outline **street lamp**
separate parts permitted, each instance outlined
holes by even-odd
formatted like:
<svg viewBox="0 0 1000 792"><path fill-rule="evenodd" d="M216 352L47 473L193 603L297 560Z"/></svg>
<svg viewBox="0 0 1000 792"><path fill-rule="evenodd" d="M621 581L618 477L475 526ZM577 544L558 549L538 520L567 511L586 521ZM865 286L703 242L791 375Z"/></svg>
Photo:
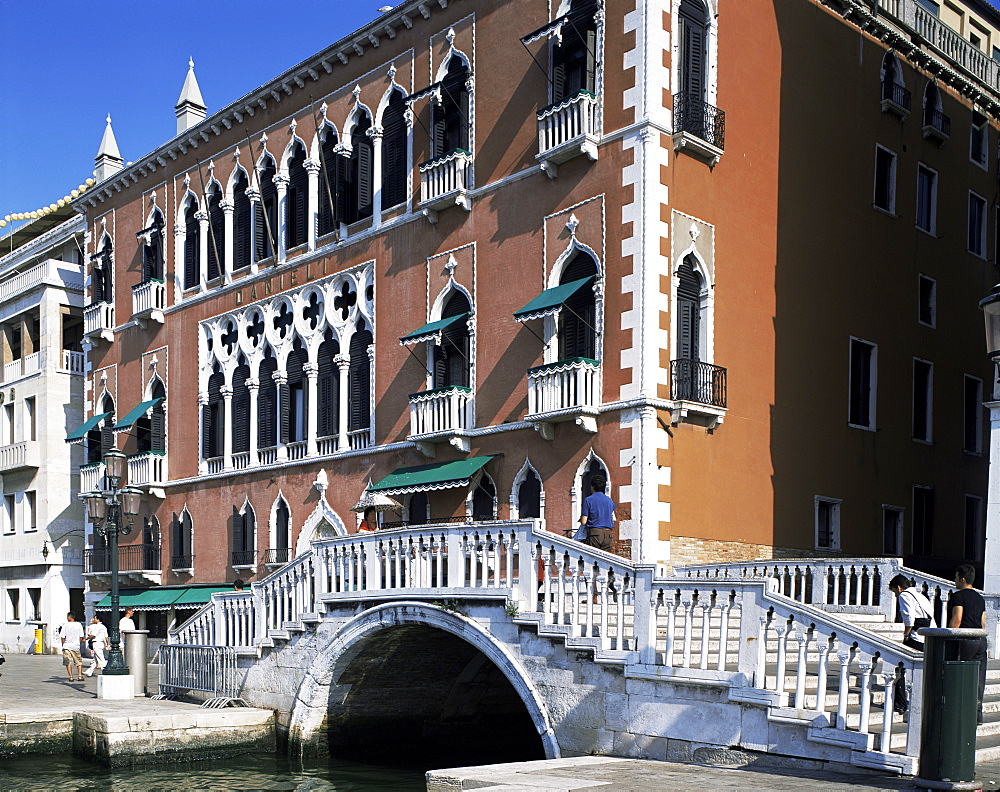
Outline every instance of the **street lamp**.
<svg viewBox="0 0 1000 792"><path fill-rule="evenodd" d="M107 666L102 673L113 675L127 675L129 670L125 663L121 648L119 601L119 569L118 536L130 533L134 519L139 511L141 491L124 486L127 461L126 455L112 448L103 455L106 489L88 493L85 497L91 519L98 534L106 538L111 561L111 608L110 647Z"/></svg>
<svg viewBox="0 0 1000 792"><path fill-rule="evenodd" d="M983 590L992 592L1000 590L1000 396L998 392L997 365L1000 361L1000 283L979 304L984 313L987 349L988 355L994 364L990 400L983 405L990 409L990 426L989 473L986 518L986 537L984 557L984 573L982 585Z"/></svg>

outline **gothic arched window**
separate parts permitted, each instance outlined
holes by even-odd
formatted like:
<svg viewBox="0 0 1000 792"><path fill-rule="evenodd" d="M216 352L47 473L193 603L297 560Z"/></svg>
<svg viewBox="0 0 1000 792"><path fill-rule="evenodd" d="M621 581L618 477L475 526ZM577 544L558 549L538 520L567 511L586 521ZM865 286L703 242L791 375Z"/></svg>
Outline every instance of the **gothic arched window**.
<svg viewBox="0 0 1000 792"><path fill-rule="evenodd" d="M565 301L560 311L558 322L559 352L560 359L579 357L597 359L596 320L596 302L592 285L588 283L584 285ZM587 278L596 278L598 271L596 262L587 252L579 251L565 267L560 278L560 286Z"/></svg>
<svg viewBox="0 0 1000 792"><path fill-rule="evenodd" d="M368 348L373 342L372 334L366 328L365 322L361 319L350 343L349 392L349 432L370 428L371 418L370 383L370 364Z"/></svg>
<svg viewBox="0 0 1000 792"><path fill-rule="evenodd" d="M456 55L452 55L447 72L441 83L441 102L432 105L432 157L441 157L457 149L469 150L470 145L469 126L470 107L468 86L469 70L464 60Z"/></svg>
<svg viewBox="0 0 1000 792"><path fill-rule="evenodd" d="M259 171L260 193L260 201L255 205L254 234L255 260L259 262L270 257L275 254L275 241L278 231L277 198L276 186L274 182L276 171L274 160L269 155Z"/></svg>
<svg viewBox="0 0 1000 792"><path fill-rule="evenodd" d="M252 223L251 203L247 191L249 187L247 175L244 171L240 170L233 188L233 264L234 270L240 270L250 266Z"/></svg>
<svg viewBox="0 0 1000 792"><path fill-rule="evenodd" d="M222 207L222 191L217 183L213 183L209 190L207 201L209 218L207 248L207 279L212 280L219 277L224 260L225 236L224 211Z"/></svg>
<svg viewBox="0 0 1000 792"><path fill-rule="evenodd" d="M184 289L196 288L200 282L200 222L196 216L198 209L198 203L194 196L189 196L184 211L184 223L185 231L183 251Z"/></svg>
<svg viewBox="0 0 1000 792"><path fill-rule="evenodd" d="M305 167L305 150L301 143L297 143L289 160L288 173L289 180L286 196L286 242L287 248L292 248L305 243L307 239L308 181L308 176Z"/></svg>
<svg viewBox="0 0 1000 792"><path fill-rule="evenodd" d="M440 345L433 346L433 388L454 386L470 387L470 356L471 348L467 318L471 311L471 307L465 294L456 289L446 302L442 312L442 319L459 316L463 317L442 331Z"/></svg>
<svg viewBox="0 0 1000 792"><path fill-rule="evenodd" d="M381 204L383 210L406 201L407 171L407 148L408 138L405 117L406 105L403 91L394 90L382 118L383 135L382 140L382 167Z"/></svg>

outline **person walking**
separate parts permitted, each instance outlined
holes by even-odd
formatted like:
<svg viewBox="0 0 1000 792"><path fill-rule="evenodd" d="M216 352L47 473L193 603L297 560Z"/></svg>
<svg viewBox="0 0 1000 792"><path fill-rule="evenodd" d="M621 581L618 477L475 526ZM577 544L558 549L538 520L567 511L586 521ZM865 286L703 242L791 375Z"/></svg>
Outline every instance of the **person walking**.
<svg viewBox="0 0 1000 792"><path fill-rule="evenodd" d="M92 663L84 673L88 676L92 676L96 670L103 671L106 665L106 659L105 652L109 644L109 637L108 630L95 614L86 630L88 644L92 652Z"/></svg>
<svg viewBox="0 0 1000 792"><path fill-rule="evenodd" d="M900 574L895 576L889 583L889 590L896 594L901 619L904 625L903 643L908 647L917 651L924 651L924 639L914 631L922 628L936 626L932 611L932 605L923 593L911 588L912 581Z"/></svg>
<svg viewBox="0 0 1000 792"><path fill-rule="evenodd" d="M76 681L77 677L82 682L83 674L81 651L81 642L84 637L84 628L76 619L74 612L68 612L67 620L59 629L64 660L70 682Z"/></svg>
<svg viewBox="0 0 1000 792"><path fill-rule="evenodd" d="M592 493L584 500L582 513L579 519L580 524L586 528L587 534L585 544L610 553L613 549L612 532L616 506L614 502L605 492L608 480L601 474L595 474L591 481Z"/></svg>
<svg viewBox="0 0 1000 792"><path fill-rule="evenodd" d="M986 629L985 602L981 594L973 588L976 572L972 565L962 564L955 570L955 585L958 590L951 595L948 601L948 628ZM959 646L959 661L978 661L980 665L978 696L978 723L983 724L983 706L987 669L987 638L962 639Z"/></svg>

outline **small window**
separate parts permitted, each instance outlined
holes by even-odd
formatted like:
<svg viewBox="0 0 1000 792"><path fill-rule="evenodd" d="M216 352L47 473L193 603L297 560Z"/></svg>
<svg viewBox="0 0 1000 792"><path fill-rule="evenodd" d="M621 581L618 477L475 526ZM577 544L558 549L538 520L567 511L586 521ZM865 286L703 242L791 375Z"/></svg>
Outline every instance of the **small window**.
<svg viewBox="0 0 1000 792"><path fill-rule="evenodd" d="M982 499L977 496L966 494L965 499L964 534L964 558L973 561L979 561L983 560L984 538L982 526Z"/></svg>
<svg viewBox="0 0 1000 792"><path fill-rule="evenodd" d="M849 425L867 429L874 429L875 401L876 346L861 340L852 338L850 344Z"/></svg>
<svg viewBox="0 0 1000 792"><path fill-rule="evenodd" d="M970 160L985 168L988 166L988 141L989 137L987 120L985 116L977 111L973 111L970 133Z"/></svg>
<svg viewBox="0 0 1000 792"><path fill-rule="evenodd" d="M28 491L24 493L23 510L24 510L23 519L23 530L26 532L32 532L37 530L37 518L36 495L36 491Z"/></svg>
<svg viewBox="0 0 1000 792"><path fill-rule="evenodd" d="M918 6L919 6L935 16L939 16L940 10L939 3L934 0L916 0Z"/></svg>
<svg viewBox="0 0 1000 792"><path fill-rule="evenodd" d="M882 510L883 544L883 555L889 557L902 556L902 538L903 510L898 507L883 505Z"/></svg>
<svg viewBox="0 0 1000 792"><path fill-rule="evenodd" d="M41 621L41 588L27 588L30 609L28 614L28 618L33 621Z"/></svg>
<svg viewBox="0 0 1000 792"><path fill-rule="evenodd" d="M2 440L4 445L12 445L15 441L15 437L16 425L14 419L14 403L9 403L4 405L3 414Z"/></svg>
<svg viewBox="0 0 1000 792"><path fill-rule="evenodd" d="M969 39L971 44L978 49L982 49L982 41L980 37L974 33L970 33Z"/></svg>
<svg viewBox="0 0 1000 792"><path fill-rule="evenodd" d="M934 236L936 232L937 176L935 171L921 164L918 168L916 210L916 227Z"/></svg>
<svg viewBox="0 0 1000 792"><path fill-rule="evenodd" d="M33 396L25 398L24 403L25 412L23 432L24 432L24 440L33 441L37 439L36 399L34 396Z"/></svg>
<svg viewBox="0 0 1000 792"><path fill-rule="evenodd" d="M982 380L965 374L964 381L964 419L963 450L968 453L979 454L982 450L982 417L983 405Z"/></svg>
<svg viewBox="0 0 1000 792"><path fill-rule="evenodd" d="M822 550L839 550L840 544L840 500L816 496L814 500L815 530L815 548Z"/></svg>
<svg viewBox="0 0 1000 792"><path fill-rule="evenodd" d="M8 588L7 593L8 607L6 620L9 622L16 622L20 621L20 590L16 588Z"/></svg>
<svg viewBox="0 0 1000 792"><path fill-rule="evenodd" d="M969 198L968 231L968 251L979 257L985 257L986 217L986 202L982 197L970 191Z"/></svg>
<svg viewBox="0 0 1000 792"><path fill-rule="evenodd" d="M936 280L920 274L918 282L918 322L925 325L932 327L936 326Z"/></svg>
<svg viewBox="0 0 1000 792"><path fill-rule="evenodd" d="M15 494L12 493L4 495L3 526L4 533L11 534L15 532Z"/></svg>
<svg viewBox="0 0 1000 792"><path fill-rule="evenodd" d="M995 61L1000 62L1000 48L993 46L992 49L992 59Z"/></svg>
<svg viewBox="0 0 1000 792"><path fill-rule="evenodd" d="M930 442L932 438L932 393L933 363L914 358L913 363L912 434L913 439L922 442Z"/></svg>
<svg viewBox="0 0 1000 792"><path fill-rule="evenodd" d="M912 549L913 554L922 556L931 555L933 546L933 534L935 495L934 488L923 486L913 486L913 526Z"/></svg>
<svg viewBox="0 0 1000 792"><path fill-rule="evenodd" d="M895 213L896 154L878 145L876 151L874 201L874 206L891 214Z"/></svg>

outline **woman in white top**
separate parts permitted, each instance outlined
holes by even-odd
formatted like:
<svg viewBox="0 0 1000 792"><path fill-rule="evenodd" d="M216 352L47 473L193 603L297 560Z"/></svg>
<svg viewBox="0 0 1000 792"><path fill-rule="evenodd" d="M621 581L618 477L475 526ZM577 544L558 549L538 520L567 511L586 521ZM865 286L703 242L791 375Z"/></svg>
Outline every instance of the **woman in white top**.
<svg viewBox="0 0 1000 792"><path fill-rule="evenodd" d="M911 581L902 575L897 575L889 582L889 590L896 594L904 629L903 643L907 646L918 651L922 651L924 647L923 639L913 632L916 629L935 626L931 603L923 593L911 588Z"/></svg>
<svg viewBox="0 0 1000 792"><path fill-rule="evenodd" d="M86 630L86 637L92 652L92 664L84 673L89 676L93 675L95 669L103 671L106 665L105 651L108 647L108 631L95 614Z"/></svg>

